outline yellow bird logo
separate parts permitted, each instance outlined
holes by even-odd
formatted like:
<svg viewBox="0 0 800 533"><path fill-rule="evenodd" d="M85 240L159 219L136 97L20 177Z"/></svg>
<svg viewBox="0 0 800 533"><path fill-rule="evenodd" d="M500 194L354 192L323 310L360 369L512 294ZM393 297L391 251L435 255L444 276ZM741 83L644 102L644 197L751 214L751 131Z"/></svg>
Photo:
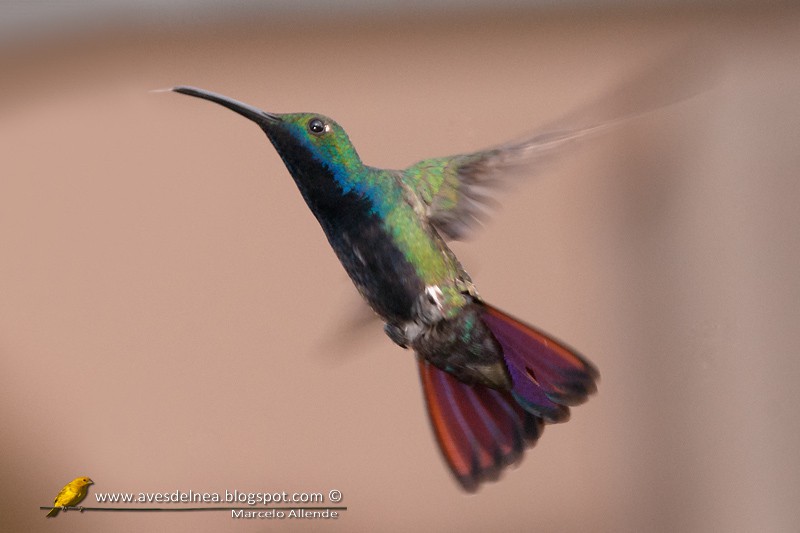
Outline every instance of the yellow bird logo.
<svg viewBox="0 0 800 533"><path fill-rule="evenodd" d="M83 500L87 494L88 486L94 483L89 477L78 477L73 480L63 487L54 500L54 508L47 514L47 518L56 516L61 508L66 511L66 507L75 506Z"/></svg>

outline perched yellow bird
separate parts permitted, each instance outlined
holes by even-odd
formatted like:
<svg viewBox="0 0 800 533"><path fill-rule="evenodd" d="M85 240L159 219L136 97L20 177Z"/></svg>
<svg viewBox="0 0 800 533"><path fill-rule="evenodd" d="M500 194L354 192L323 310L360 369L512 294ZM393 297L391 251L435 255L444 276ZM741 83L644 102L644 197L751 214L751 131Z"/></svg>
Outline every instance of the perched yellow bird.
<svg viewBox="0 0 800 533"><path fill-rule="evenodd" d="M56 516L61 508L71 506L75 506L84 499L87 494L88 486L94 483L89 477L78 477L63 487L54 500L54 508L46 515L48 517Z"/></svg>

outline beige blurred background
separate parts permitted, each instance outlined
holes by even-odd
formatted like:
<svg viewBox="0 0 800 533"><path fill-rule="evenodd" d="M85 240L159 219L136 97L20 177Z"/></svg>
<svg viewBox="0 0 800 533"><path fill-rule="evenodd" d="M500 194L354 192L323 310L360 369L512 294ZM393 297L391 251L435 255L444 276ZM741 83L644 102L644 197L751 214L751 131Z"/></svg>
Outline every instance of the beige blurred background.
<svg viewBox="0 0 800 533"><path fill-rule="evenodd" d="M0 437L1 531L304 531L786 531L800 529L798 388L800 99L800 10L759 5L649 8L618 2L491 8L474 2L462 10L447 2L424 11L365 9L239 7L225 12L182 6L162 15L154 5L138 14L111 12L87 19L98 5L80 3L43 21L14 2L0 4L6 23L0 57L0 409L4 427ZM564 425L550 427L520 465L473 496L462 495L440 459L426 419L412 355L388 342L377 323L364 324L360 301L272 147L254 125L224 109L188 97L147 91L177 84L195 84L274 111L320 111L342 122L367 164L399 168L422 158L478 149L524 134L594 102L628 76L677 50L691 63L703 55L703 74L678 68L664 82L685 100L629 121L601 138L577 145L535 179L519 182L502 197L504 206L472 241L453 246L487 300L563 338L589 356L601 369L600 391ZM37 507L49 504L62 485L79 474L94 478L93 492L342 491L348 509L337 522L231 520L229 513L68 513L48 521Z"/></svg>

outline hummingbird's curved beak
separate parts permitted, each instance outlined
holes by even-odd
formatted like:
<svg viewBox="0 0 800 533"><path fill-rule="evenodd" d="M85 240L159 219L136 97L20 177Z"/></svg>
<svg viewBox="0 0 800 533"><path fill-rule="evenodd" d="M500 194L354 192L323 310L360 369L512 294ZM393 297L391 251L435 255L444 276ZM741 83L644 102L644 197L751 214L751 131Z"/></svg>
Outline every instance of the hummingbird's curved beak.
<svg viewBox="0 0 800 533"><path fill-rule="evenodd" d="M279 116L261 110L257 108L236 100L224 96L216 93L189 86L177 86L170 89L174 92L188 95L208 100L223 106L261 125L271 124L282 120Z"/></svg>

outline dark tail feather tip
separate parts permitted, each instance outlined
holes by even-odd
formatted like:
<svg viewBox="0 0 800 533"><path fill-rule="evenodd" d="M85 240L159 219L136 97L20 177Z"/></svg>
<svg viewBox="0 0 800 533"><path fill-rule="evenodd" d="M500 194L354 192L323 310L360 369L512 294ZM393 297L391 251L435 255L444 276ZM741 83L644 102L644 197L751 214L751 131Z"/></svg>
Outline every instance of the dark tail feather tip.
<svg viewBox="0 0 800 533"><path fill-rule="evenodd" d="M485 303L482 317L501 346L514 383L513 396L526 410L551 422L565 422L569 417L569 407L586 402L589 395L596 391L596 380L600 378L596 367L573 349L543 332Z"/></svg>

